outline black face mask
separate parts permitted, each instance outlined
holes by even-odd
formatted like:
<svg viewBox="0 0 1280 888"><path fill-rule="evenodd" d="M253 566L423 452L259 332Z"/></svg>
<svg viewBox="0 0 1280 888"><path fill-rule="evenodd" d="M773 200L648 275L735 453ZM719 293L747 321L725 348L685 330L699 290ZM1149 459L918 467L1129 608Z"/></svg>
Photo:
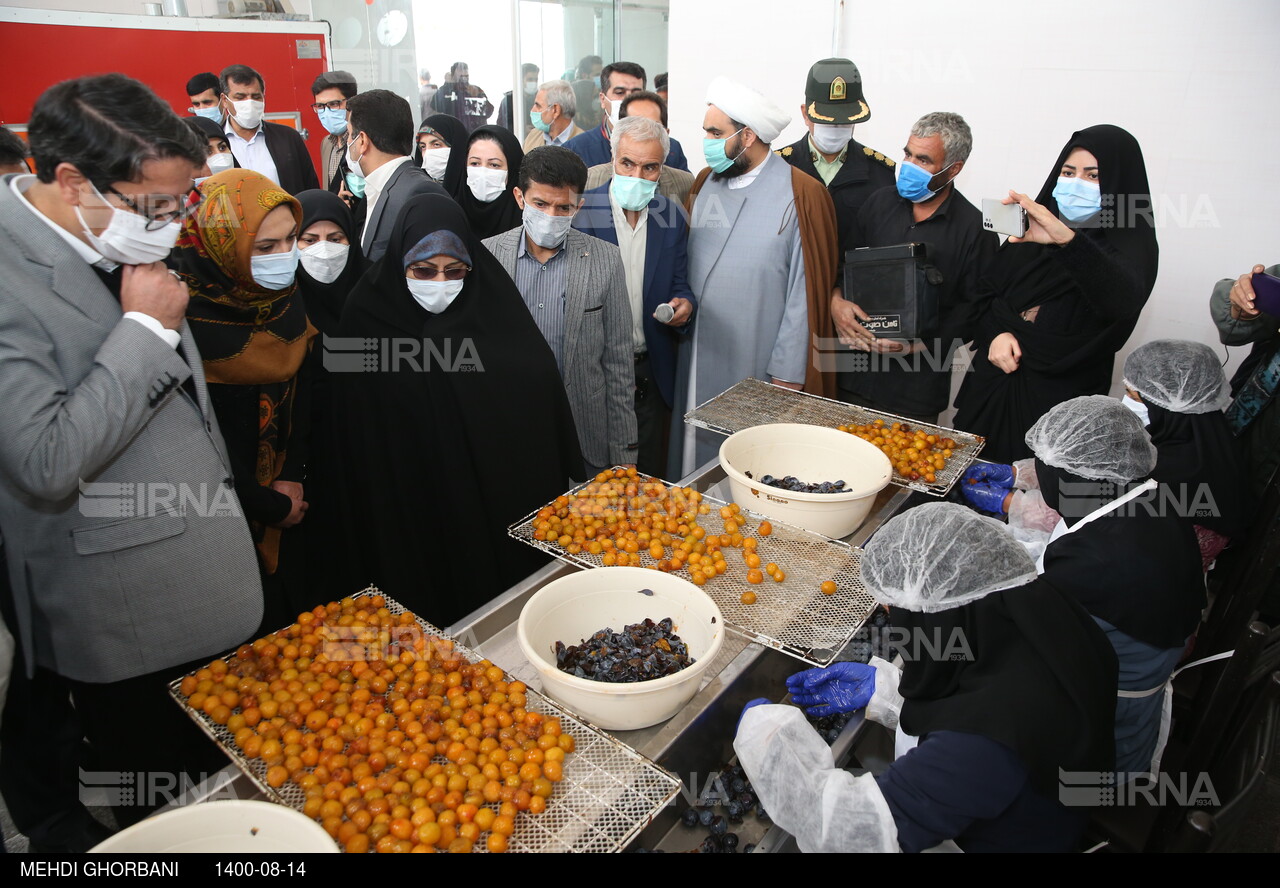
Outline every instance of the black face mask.
<svg viewBox="0 0 1280 888"><path fill-rule="evenodd" d="M1069 526L1124 494L1129 486L1115 482L1085 479L1059 468L1050 466L1037 457L1034 462L1042 496L1046 504L1060 514Z"/></svg>

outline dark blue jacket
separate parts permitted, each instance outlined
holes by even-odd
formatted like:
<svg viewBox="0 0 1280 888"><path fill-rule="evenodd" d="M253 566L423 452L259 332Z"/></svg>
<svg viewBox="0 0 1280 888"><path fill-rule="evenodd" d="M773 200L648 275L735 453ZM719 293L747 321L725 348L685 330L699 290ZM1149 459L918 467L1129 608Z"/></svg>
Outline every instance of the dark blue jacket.
<svg viewBox="0 0 1280 888"><path fill-rule="evenodd" d="M697 302L687 280L687 225L683 207L658 194L649 205L646 234L645 266L643 292L643 325L652 375L668 408L673 404L676 370L676 350L679 337L691 330L690 323L679 329L660 323L652 316L658 305L679 297L690 300L696 313ZM574 228L613 244L618 244L609 196L610 182L586 192L584 208L574 218Z"/></svg>
<svg viewBox="0 0 1280 888"><path fill-rule="evenodd" d="M567 141L564 147L579 155L588 167L612 162L612 150L610 140L605 134L602 126L591 129ZM673 137L670 141L670 150L664 165L686 172L690 171L687 161L679 143Z"/></svg>

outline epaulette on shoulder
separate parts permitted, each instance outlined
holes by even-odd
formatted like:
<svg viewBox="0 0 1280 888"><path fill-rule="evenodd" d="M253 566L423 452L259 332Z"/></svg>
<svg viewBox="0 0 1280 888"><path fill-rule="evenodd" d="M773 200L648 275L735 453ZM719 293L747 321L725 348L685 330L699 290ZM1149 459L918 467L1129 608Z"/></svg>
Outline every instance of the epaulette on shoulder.
<svg viewBox="0 0 1280 888"><path fill-rule="evenodd" d="M790 157L793 152L793 146L787 146L783 148L774 150L774 153L782 157Z"/></svg>
<svg viewBox="0 0 1280 888"><path fill-rule="evenodd" d="M887 167L892 168L896 166L896 162L884 155L884 154L869 147L864 147L864 154Z"/></svg>

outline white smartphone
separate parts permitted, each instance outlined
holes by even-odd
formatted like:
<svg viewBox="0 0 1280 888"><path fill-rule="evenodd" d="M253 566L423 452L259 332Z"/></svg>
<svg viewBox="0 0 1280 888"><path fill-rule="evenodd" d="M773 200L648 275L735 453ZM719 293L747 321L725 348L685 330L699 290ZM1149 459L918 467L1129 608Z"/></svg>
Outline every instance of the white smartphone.
<svg viewBox="0 0 1280 888"><path fill-rule="evenodd" d="M998 199L982 199L983 226L985 230L992 231L1009 236L1023 237L1026 233L1027 227L1027 215L1025 210L1017 204L1004 204Z"/></svg>

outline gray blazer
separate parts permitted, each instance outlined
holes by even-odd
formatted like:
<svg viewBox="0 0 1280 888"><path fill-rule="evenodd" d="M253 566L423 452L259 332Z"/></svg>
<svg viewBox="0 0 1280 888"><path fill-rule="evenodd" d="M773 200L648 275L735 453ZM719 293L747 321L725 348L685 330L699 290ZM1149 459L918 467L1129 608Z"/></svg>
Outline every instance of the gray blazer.
<svg viewBox="0 0 1280 888"><path fill-rule="evenodd" d="M0 178L0 405L0 524L18 619L17 630L29 669L33 661L77 681L112 682L147 674L212 655L248 639L261 620L263 605L257 562L248 528L233 490L227 453L211 406L196 344L184 322L180 354L136 321L123 318L120 305L88 264L13 194L8 176ZM194 382L194 401L182 388L188 377Z"/></svg>
<svg viewBox="0 0 1280 888"><path fill-rule="evenodd" d="M367 261L376 262L385 252L400 211L407 201L415 195L433 193L447 196L447 192L439 185L433 182L422 168L414 165L411 158L407 163L401 164L393 173L379 198L371 216L366 222L361 239L362 250Z"/></svg>
<svg viewBox="0 0 1280 888"><path fill-rule="evenodd" d="M636 463L638 448L637 422L634 407L635 389L631 310L619 247L571 228L564 246L567 267L563 368L565 387L577 427L584 461L596 467ZM487 239L483 242L514 279L517 254L523 227Z"/></svg>

